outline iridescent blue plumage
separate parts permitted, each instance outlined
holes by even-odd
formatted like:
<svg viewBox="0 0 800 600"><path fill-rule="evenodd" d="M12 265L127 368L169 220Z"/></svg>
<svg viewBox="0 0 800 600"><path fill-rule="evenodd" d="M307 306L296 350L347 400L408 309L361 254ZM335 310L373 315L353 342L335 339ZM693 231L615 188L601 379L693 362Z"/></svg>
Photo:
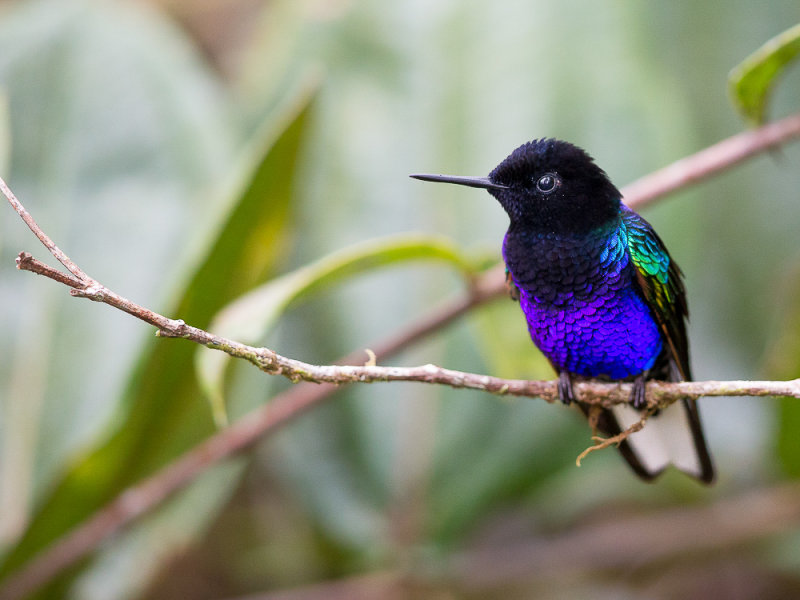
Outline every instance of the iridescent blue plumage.
<svg viewBox="0 0 800 600"><path fill-rule="evenodd" d="M592 378L602 376L612 379L625 379L651 369L662 350L662 338L657 324L639 289L628 240L627 227L621 215L630 210L621 205L619 218L579 238L566 237L557 234L510 231L504 240L503 254L513 281L520 293L520 301L532 339L557 370Z"/></svg>
<svg viewBox="0 0 800 600"><path fill-rule="evenodd" d="M653 377L672 381L691 378L684 318L688 315L681 273L650 224L622 203L621 194L584 150L559 140L541 139L520 146L484 179L415 174L416 178L486 188L509 214L510 224L502 246L510 284L525 316L531 337L559 374L559 391L565 404L575 400L571 382L574 377L634 381L631 405L636 409L644 408L644 381ZM623 455L639 475L650 480L671 463L707 483L714 476L694 400L687 399L662 411L656 420L664 424L674 420L679 430L661 435L651 423L619 446ZM636 413L624 406L601 411L597 427L612 435L639 419ZM653 443L664 448L651 449Z"/></svg>

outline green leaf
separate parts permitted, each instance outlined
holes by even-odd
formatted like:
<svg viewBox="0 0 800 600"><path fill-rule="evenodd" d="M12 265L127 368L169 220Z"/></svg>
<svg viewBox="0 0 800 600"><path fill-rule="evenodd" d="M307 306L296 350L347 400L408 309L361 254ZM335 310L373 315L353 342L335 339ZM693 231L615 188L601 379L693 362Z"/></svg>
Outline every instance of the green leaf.
<svg viewBox="0 0 800 600"><path fill-rule="evenodd" d="M755 125L763 123L765 119L766 107L772 89L777 78L796 57L800 52L800 23L769 40L729 73L729 89L733 102L746 119Z"/></svg>
<svg viewBox="0 0 800 600"><path fill-rule="evenodd" d="M48 495L23 536L0 569L0 576L5 576L61 535L85 519L127 487L156 470L209 434L214 428L196 402L200 394L194 375L192 344L150 338L131 377L116 423L118 428L68 469L61 480ZM191 267L184 290L167 313L204 328L215 313L235 296L272 275L286 247L285 235L300 144L307 126L314 87L307 85L299 92L295 91L278 113L254 137L255 141L243 157L230 191L219 205L223 210L206 215L208 222L216 225L198 248L204 252ZM225 494L228 489L219 489L216 493Z"/></svg>
<svg viewBox="0 0 800 600"><path fill-rule="evenodd" d="M186 249L220 201L206 190L229 171L237 142L223 88L172 22L150 6L133 3L116 5L88 0L41 0L5 6L0 21L0 76L7 99L12 145L7 180L48 234L87 271L103 279L103 283L151 307L164 302L168 288L179 280ZM86 470L60 508L39 521L36 516L77 458L124 423L127 406L122 406L122 393L145 337L151 346L153 332L125 315L73 300L61 286L14 271L13 260L0 263L4 298L0 332L0 415L0 470L4 471L0 501L0 551L13 553L0 568L2 574L66 530L60 515L81 513L80 499L93 496L93 472ZM4 253L29 249L47 261L46 253L7 205L3 211Z"/></svg>
<svg viewBox="0 0 800 600"><path fill-rule="evenodd" d="M439 236L401 234L357 244L325 257L314 263L282 276L251 291L228 306L215 317L209 329L216 334L245 343L255 343L263 338L292 303L333 285L339 284L354 276L389 265L412 260L436 260L451 263L470 277L475 270L453 244ZM199 349L196 356L197 371L203 388L209 397L217 424L224 424L226 420L223 391L225 374L231 359L226 353Z"/></svg>

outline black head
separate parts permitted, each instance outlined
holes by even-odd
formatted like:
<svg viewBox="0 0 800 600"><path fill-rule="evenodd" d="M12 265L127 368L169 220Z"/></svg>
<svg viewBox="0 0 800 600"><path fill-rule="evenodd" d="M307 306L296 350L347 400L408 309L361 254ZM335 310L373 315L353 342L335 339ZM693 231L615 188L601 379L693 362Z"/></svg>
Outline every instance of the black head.
<svg viewBox="0 0 800 600"><path fill-rule="evenodd" d="M501 204L510 217L512 227L524 227L539 231L562 233L579 233L592 230L619 216L620 194L604 172L584 150L566 142L552 139L541 139L524 144L515 150L485 178L430 175L411 175L418 179L451 183L487 189Z"/></svg>

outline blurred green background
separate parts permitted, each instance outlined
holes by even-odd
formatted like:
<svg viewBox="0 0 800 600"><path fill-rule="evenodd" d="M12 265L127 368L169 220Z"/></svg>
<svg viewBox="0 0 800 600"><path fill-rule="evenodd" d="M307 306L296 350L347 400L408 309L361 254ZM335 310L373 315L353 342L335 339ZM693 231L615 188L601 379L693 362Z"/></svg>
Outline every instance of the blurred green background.
<svg viewBox="0 0 800 600"><path fill-rule="evenodd" d="M619 186L744 128L727 94L727 72L763 43L800 20L797 2L671 2L294 0L0 1L0 172L42 226L84 270L110 288L152 309L202 327L241 294L354 244L401 233L377 244L386 250L417 239L426 248L362 274L338 273L327 286L288 305L272 299L278 323L249 335L287 356L322 364L397 332L443 299L465 292L465 274L497 261L507 217L486 193L421 184L406 177L417 171L485 175L519 143L550 135L584 146ZM650 486L636 479L613 450L593 454L577 469L574 458L591 442L583 419L561 406L409 384L382 384L341 389L329 402L262 442L255 450L210 470L192 486L112 540L40 593L41 598L119 599L302 598L783 598L800 596L800 492L790 481L800 473L800 411L795 400L707 398L700 403L720 479L709 489L672 472ZM155 339L151 328L106 307L70 298L63 286L13 269L18 251L45 252L8 207L0 214L0 579L112 498L214 432L212 408L197 379L198 349L187 342ZM698 380L800 377L800 146L789 145L644 210L688 276L693 369ZM434 364L501 376L538 378L552 375L528 339L518 307L504 299L486 306L392 360L391 364ZM290 385L243 365L233 365L223 385L230 421L267 402ZM800 73L796 67L782 78L771 99L772 118L800 109Z"/></svg>

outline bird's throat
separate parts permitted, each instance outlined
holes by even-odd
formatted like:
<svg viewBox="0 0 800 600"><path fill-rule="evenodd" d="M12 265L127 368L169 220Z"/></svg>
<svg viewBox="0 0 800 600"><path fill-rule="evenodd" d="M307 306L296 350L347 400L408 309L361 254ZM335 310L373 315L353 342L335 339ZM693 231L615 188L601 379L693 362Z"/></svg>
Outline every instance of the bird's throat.
<svg viewBox="0 0 800 600"><path fill-rule="evenodd" d="M560 303L566 299L587 297L619 279L628 261L624 246L624 234L612 227L603 227L583 235L573 236L534 232L510 228L505 237L503 245L503 257L513 280L519 289L542 299Z"/></svg>

